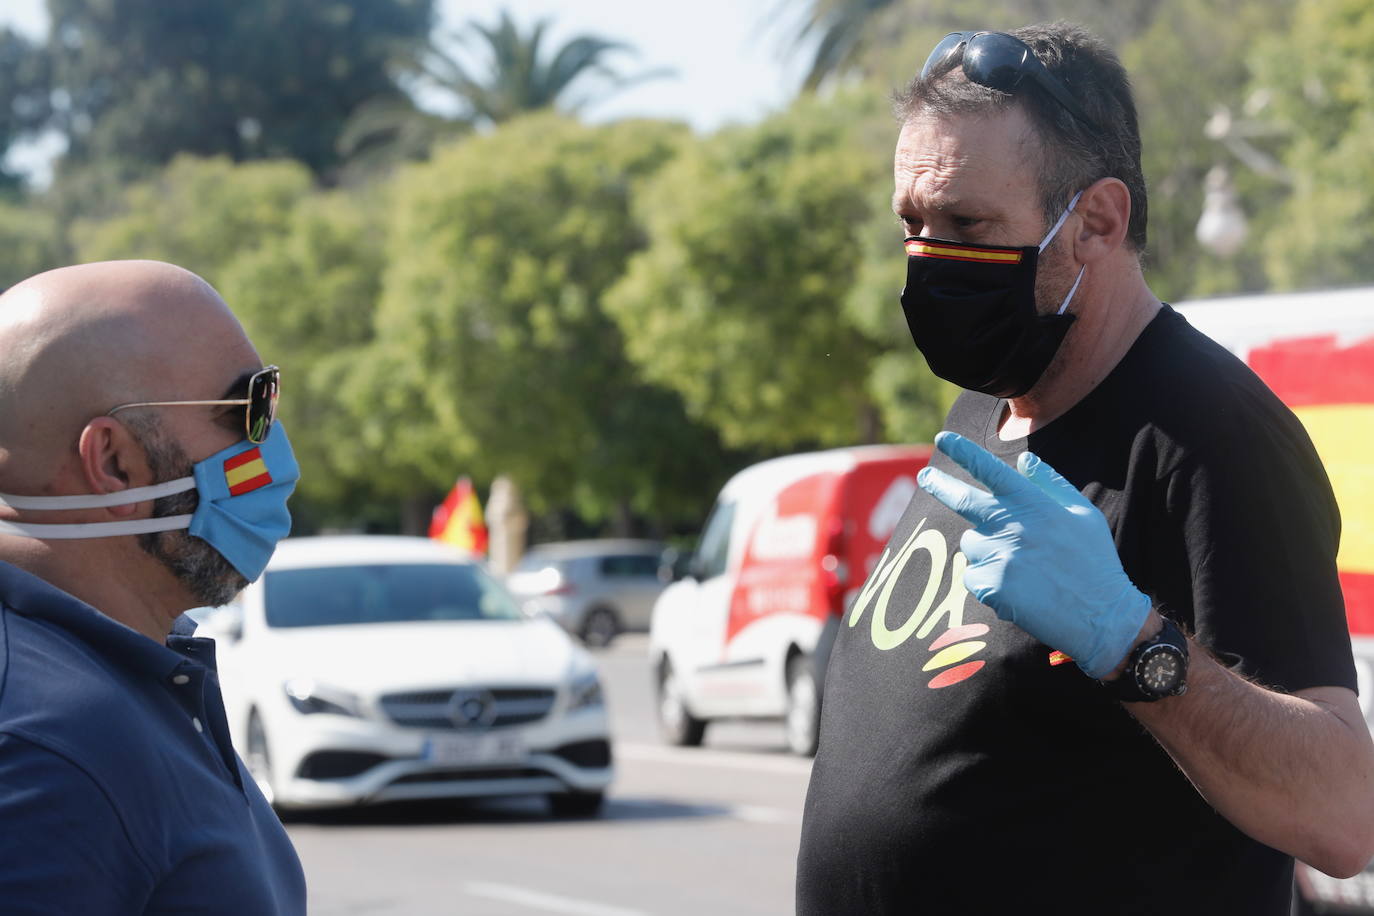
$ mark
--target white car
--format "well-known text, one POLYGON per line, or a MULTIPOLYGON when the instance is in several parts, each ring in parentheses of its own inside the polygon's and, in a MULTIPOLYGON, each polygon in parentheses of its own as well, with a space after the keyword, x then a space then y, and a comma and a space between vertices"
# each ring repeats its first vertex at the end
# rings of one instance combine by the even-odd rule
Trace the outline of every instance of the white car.
POLYGON ((231 738, 266 796, 280 809, 322 807, 405 799, 543 793, 557 816, 591 816, 598 811, 613 774, 606 710, 594 661, 553 620, 527 616, 476 560, 447 546, 420 538, 356 536, 288 539, 279 546, 263 577, 243 592, 234 604, 212 612, 196 632, 214 637, 231 738))

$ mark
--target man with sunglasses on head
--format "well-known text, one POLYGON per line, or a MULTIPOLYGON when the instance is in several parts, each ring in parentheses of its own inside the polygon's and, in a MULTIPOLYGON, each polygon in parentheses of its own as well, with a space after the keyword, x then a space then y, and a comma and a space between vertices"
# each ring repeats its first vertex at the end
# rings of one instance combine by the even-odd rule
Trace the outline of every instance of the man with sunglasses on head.
POLYGON ((224 604, 259 574, 291 523, 286 505, 299 471, 275 414, 279 372, 263 363, 232 313, 208 283, 180 268, 147 260, 76 265, 38 275, 0 294, 0 785, 0 910, 7 914, 201 914, 292 916, 305 913, 304 873, 286 833, 230 744, 210 640, 192 637, 181 613, 195 606, 224 604))
POLYGON ((797 909, 804 916, 914 913, 1287 914, 1295 856, 1335 876, 1357 874, 1374 853, 1374 748, 1361 713, 1335 561, 1340 519, 1320 461, 1298 421, 1242 363, 1198 333, 1149 291, 1140 268, 1146 240, 1146 200, 1135 111, 1126 74, 1111 50, 1078 28, 1058 23, 1005 33, 963 31, 944 38, 898 102, 902 125, 895 156, 895 211, 906 230, 907 281, 900 301, 915 342, 933 372, 965 389, 951 409, 934 458, 884 554, 842 620, 829 665, 819 747, 807 799, 798 864, 797 909))

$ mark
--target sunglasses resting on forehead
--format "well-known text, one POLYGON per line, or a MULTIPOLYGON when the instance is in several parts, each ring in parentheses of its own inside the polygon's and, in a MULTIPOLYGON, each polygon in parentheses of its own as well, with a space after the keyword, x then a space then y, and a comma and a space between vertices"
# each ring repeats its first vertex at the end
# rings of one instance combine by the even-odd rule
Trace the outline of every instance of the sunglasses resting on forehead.
MULTIPOLYGON (((244 406, 246 438, 252 443, 260 444, 267 438, 275 418, 280 387, 280 369, 274 365, 265 367, 247 378, 247 397, 206 400, 179 400, 136 402, 118 405, 107 412, 108 417, 120 411, 133 408, 177 406, 244 406)), ((231 392, 241 390, 241 384, 237 383, 231 387, 231 392)))
POLYGON ((1081 122, 1096 131, 1096 126, 1062 82, 1049 71, 1025 42, 1007 33, 990 31, 961 31, 950 33, 937 43, 922 68, 920 77, 923 81, 929 74, 945 69, 953 57, 962 50, 962 66, 964 75, 973 83, 1011 94, 1027 79, 1038 85, 1081 122))

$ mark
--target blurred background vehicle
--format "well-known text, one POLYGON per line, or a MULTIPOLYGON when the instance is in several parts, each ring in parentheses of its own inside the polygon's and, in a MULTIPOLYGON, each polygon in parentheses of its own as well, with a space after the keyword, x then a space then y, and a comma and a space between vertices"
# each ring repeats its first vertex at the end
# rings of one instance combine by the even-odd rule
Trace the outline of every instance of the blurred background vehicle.
POLYGON ((869 575, 916 488, 915 475, 930 458, 930 446, 866 446, 794 455, 761 462, 743 470, 724 485, 684 577, 665 590, 654 607, 649 650, 657 684, 660 727, 667 742, 682 745, 700 745, 710 719, 740 717, 784 718, 788 747, 803 756, 815 753, 825 669, 838 621, 869 575))
MULTIPOLYGON (((1189 322, 1240 357, 1298 415, 1320 455, 1340 507, 1342 525, 1340 549, 1337 560, 1359 686, 1359 702, 1368 725, 1374 730, 1374 307, 1374 286, 1317 292, 1273 293, 1186 302, 1177 307, 1189 322)), ((1357 876, 1337 880, 1299 861, 1295 870, 1294 916, 1325 913, 1374 913, 1374 862, 1357 876)))
POLYGON ((589 816, 598 812, 613 774, 607 717, 597 668, 591 657, 550 620, 523 614, 514 600, 474 559, 444 545, 420 538, 361 536, 288 539, 279 547, 266 572, 233 603, 206 616, 197 633, 216 638, 220 675, 232 739, 264 793, 279 808, 326 807, 403 799, 526 794, 546 795, 554 815, 589 816))
POLYGON ((542 610, 589 646, 604 647, 620 632, 648 630, 653 605, 667 583, 659 574, 665 558, 665 544, 654 540, 596 539, 540 544, 526 552, 506 581, 507 588, 530 609, 542 610))

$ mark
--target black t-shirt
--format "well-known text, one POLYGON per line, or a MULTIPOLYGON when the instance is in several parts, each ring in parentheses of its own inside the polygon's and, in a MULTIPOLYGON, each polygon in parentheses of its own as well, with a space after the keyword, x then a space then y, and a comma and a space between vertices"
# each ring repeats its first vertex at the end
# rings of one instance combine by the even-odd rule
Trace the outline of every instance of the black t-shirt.
MULTIPOLYGON (((798 866, 797 907, 802 916, 1046 912, 1096 914, 1287 914, 1292 858, 1248 838, 1211 809, 1144 728, 1078 667, 977 602, 963 589, 959 536, 969 526, 922 491, 915 496, 864 589, 841 624, 827 675, 820 744, 807 797, 798 866)), ((1038 454, 1082 490, 1105 513, 1131 580, 1223 661, 1264 684, 1283 690, 1356 683, 1335 563, 1340 521, 1328 480, 1300 423, 1246 366, 1165 306, 1107 378, 1069 412, 1022 440, 1003 443, 996 435, 1005 402, 967 392, 952 407, 946 426, 1011 462, 1026 448, 1038 454)), ((933 464, 966 480, 967 476, 938 453, 933 464)))

